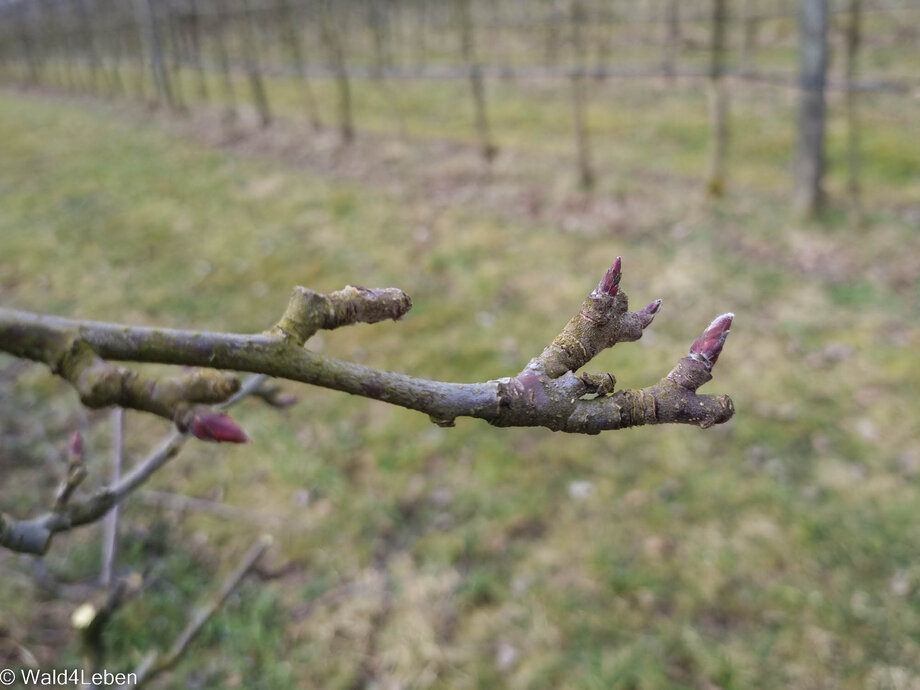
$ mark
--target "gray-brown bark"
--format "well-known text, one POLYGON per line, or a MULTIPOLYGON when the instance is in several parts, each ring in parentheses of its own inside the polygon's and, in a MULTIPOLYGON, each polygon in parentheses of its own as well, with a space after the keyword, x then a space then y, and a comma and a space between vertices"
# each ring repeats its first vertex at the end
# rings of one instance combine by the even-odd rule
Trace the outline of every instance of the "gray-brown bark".
MULTIPOLYGON (((103 486, 84 498, 77 500, 72 500, 72 494, 85 476, 85 472, 78 472, 82 463, 69 462, 71 468, 65 481, 58 490, 52 510, 33 519, 18 520, 0 513, 0 545, 15 551, 43 555, 50 547, 53 535, 99 521, 114 507, 145 483, 160 469, 178 454, 188 437, 186 433, 174 429, 159 446, 129 472, 107 486, 103 486)), ((258 375, 247 380, 236 394, 220 405, 216 409, 226 409, 248 395, 256 395, 265 382, 266 376, 258 375)))
MULTIPOLYGON (((521 385, 520 377, 477 383, 448 383, 416 378, 328 358, 303 348, 303 343, 319 329, 399 317, 411 306, 407 296, 395 289, 377 290, 350 287, 324 296, 304 288, 297 288, 281 321, 267 333, 254 335, 160 329, 66 319, 10 310, 0 310, 0 348, 16 356, 47 363, 53 370, 74 383, 87 405, 118 404, 170 417, 177 404, 215 401, 229 395, 235 387, 218 374, 198 373, 177 378, 174 383, 152 382, 125 369, 108 364, 106 360, 152 362, 255 372, 309 383, 389 402, 427 413, 443 423, 460 416, 472 416, 500 425, 546 426, 555 430, 588 433, 657 421, 705 421, 697 417, 681 420, 679 414, 657 419, 662 410, 650 408, 637 417, 633 408, 624 409, 615 397, 584 402, 580 396, 592 393, 584 382, 570 374, 588 362, 598 352, 619 342, 637 340, 658 309, 656 303, 639 312, 629 312, 626 295, 594 291, 554 343, 525 369, 529 399, 511 404, 502 398, 503 391, 514 399, 513 389, 521 385), (600 426, 586 425, 579 421, 586 406, 608 415, 600 426), (149 397, 141 397, 139 390, 149 390, 149 397)), ((621 399, 635 399, 636 392, 620 391, 621 399)), ((701 405, 714 414, 719 406, 701 405)))

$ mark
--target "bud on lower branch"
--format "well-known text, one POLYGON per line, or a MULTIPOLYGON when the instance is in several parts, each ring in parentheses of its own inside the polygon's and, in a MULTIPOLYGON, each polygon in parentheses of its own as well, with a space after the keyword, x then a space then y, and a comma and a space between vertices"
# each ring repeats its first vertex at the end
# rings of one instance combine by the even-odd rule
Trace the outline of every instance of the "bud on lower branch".
POLYGON ((195 408, 188 411, 176 420, 176 424, 179 429, 201 440, 212 442, 246 443, 250 440, 243 430, 230 416, 223 413, 214 412, 206 408, 195 408))
POLYGON ((79 430, 75 430, 71 434, 68 447, 69 455, 70 456, 69 461, 72 464, 81 460, 83 457, 84 448, 82 435, 79 430))

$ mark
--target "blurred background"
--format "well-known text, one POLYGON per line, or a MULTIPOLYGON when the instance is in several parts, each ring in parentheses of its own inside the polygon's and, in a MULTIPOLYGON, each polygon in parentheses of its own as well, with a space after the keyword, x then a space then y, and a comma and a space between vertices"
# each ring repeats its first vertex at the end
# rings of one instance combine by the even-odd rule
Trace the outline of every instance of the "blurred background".
MULTIPOLYGON (((335 392, 284 382, 300 403, 280 412, 251 399, 233 411, 254 442, 234 449, 193 443, 123 506, 115 576, 143 573, 147 585, 105 627, 106 669, 129 672, 152 649, 166 649, 259 534, 272 533, 275 545, 158 688, 920 688, 920 368, 920 3, 915 0, 337 0, 1 0, 0 5, 0 305, 79 318, 234 332, 259 332, 277 321, 295 284, 326 292, 349 284, 403 287, 415 305, 404 320, 319 334, 308 346, 335 357, 433 379, 475 382, 515 374, 556 335, 616 256, 623 255, 623 286, 636 308, 661 297, 663 310, 642 340, 602 353, 587 369, 614 372, 621 387, 649 386, 668 372, 714 315, 735 311, 733 331, 705 392, 731 394, 737 415, 718 428, 648 427, 583 438, 536 429, 497 429, 467 418, 444 430, 416 413, 335 392)), ((107 482, 113 443, 112 412, 83 410, 71 388, 42 367, 0 355, 0 511, 23 518, 47 511, 66 465, 66 440, 75 428, 85 436, 89 491, 107 482)), ((44 559, 0 551, 0 667, 73 668, 85 662, 73 610, 100 597, 101 526, 60 534, 44 559)), ((164 421, 129 412, 125 421, 125 465, 136 463, 170 431, 164 421)))

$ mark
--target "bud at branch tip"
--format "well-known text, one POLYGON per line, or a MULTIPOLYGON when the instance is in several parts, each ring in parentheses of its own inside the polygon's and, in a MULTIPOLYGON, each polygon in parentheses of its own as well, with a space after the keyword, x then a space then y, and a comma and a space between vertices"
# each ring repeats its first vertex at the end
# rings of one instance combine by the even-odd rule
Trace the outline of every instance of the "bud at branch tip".
POLYGON ((68 449, 70 456, 77 459, 82 458, 84 449, 82 434, 77 429, 71 433, 68 449))
POLYGON ((613 264, 607 271, 595 290, 596 296, 606 295, 611 297, 617 295, 621 276, 621 257, 618 256, 613 264))
POLYGON ((232 418, 225 414, 212 412, 206 409, 198 409, 193 412, 187 428, 188 433, 201 440, 215 442, 245 443, 250 440, 243 430, 232 418))
POLYGON ((690 348, 690 355, 696 359, 703 362, 711 369, 716 362, 721 352, 729 332, 734 317, 734 313, 725 313, 714 319, 690 348))
POLYGON ((662 303, 662 299, 657 299, 642 309, 640 313, 646 315, 653 316, 657 314, 660 309, 662 303))

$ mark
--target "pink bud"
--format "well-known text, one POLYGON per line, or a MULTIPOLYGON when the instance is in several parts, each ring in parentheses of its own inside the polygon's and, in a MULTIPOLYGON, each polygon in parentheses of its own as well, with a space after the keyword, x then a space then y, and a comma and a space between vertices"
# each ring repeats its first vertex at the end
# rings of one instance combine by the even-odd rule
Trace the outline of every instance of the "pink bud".
POLYGON ((662 299, 657 299, 642 309, 640 313, 641 313, 653 316, 656 315, 660 308, 662 303, 662 299))
POLYGON ((710 370, 716 362, 721 352, 734 317, 734 313, 727 313, 715 318, 691 347, 690 355, 706 364, 710 370))
POLYGON ((660 309, 662 303, 662 299, 657 299, 642 309, 637 313, 640 319, 641 323, 643 329, 650 325, 656 315, 660 309))
POLYGON ((223 413, 214 413, 202 408, 194 412, 191 420, 188 425, 188 432, 197 438, 205 441, 216 442, 247 443, 249 439, 241 427, 230 417, 223 413))
POLYGON ((70 455, 75 458, 82 458, 84 450, 83 443, 83 439, 81 434, 77 429, 71 433, 68 447, 70 455))
POLYGON ((618 294, 619 285, 621 278, 621 257, 617 257, 614 263, 607 271, 594 292, 595 296, 607 295, 612 297, 618 294))

